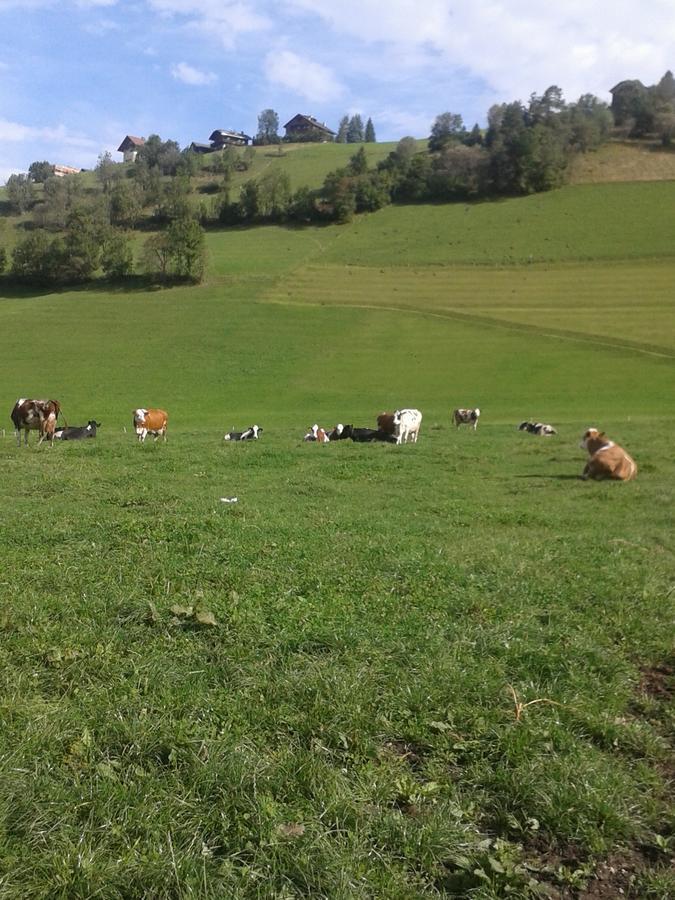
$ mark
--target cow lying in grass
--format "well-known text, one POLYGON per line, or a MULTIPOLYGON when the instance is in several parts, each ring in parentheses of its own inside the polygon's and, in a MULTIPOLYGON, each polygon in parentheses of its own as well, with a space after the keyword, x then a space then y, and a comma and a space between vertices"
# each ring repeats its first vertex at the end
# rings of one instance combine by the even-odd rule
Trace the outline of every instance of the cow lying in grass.
POLYGON ((551 425, 538 422, 534 423, 525 421, 518 426, 519 430, 542 436, 548 436, 557 434, 556 429, 551 425))
POLYGON ((225 434, 224 439, 226 441, 238 441, 257 440, 259 436, 263 431, 262 427, 255 425, 249 426, 249 428, 242 432, 232 431, 225 434))
POLYGON ((638 469, 634 460, 623 448, 609 439, 606 434, 595 428, 589 428, 583 436, 580 447, 588 451, 590 457, 580 477, 585 480, 591 478, 599 480, 605 479, 624 480, 630 480, 636 477, 638 469))
POLYGON ((328 433, 316 423, 309 428, 303 439, 306 442, 328 443, 330 439, 328 433))
POLYGON ((54 433, 54 439, 61 440, 77 440, 96 437, 97 429, 101 427, 101 423, 97 423, 95 420, 90 420, 86 426, 79 427, 75 426, 71 427, 65 427, 56 429, 54 433))

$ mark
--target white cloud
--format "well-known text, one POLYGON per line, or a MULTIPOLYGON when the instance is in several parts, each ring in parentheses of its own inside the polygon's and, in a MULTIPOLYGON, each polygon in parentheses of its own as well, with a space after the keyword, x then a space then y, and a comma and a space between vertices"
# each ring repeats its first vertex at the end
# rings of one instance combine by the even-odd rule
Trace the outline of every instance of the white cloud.
POLYGON ((333 74, 331 70, 319 63, 314 63, 290 50, 270 51, 265 58, 265 73, 269 81, 276 86, 281 86, 312 102, 327 102, 338 99, 343 93, 343 88, 333 74))
POLYGON ((218 79, 214 73, 202 71, 191 66, 184 62, 180 62, 172 67, 171 72, 172 76, 177 80, 192 86, 201 86, 213 83, 218 79))
POLYGON ((240 0, 147 0, 148 6, 153 10, 169 18, 178 18, 186 25, 211 38, 215 38, 228 48, 232 48, 240 35, 263 31, 272 27, 272 21, 268 16, 260 14, 255 8, 259 3, 240 0))
POLYGON ((400 66, 437 67, 439 60, 488 83, 496 99, 526 99, 532 91, 540 92, 553 83, 562 87, 568 101, 576 99, 581 93, 592 92, 604 97, 612 85, 623 78, 636 77, 648 83, 658 80, 675 58, 675 17, 671 0, 646 0, 638 7, 634 0, 568 0, 563 4, 543 4, 525 0, 492 0, 477 3, 472 0, 426 0, 422 8, 416 0, 370 0, 282 0, 295 15, 314 15, 335 32, 356 41, 388 48, 388 61, 398 58, 400 66))

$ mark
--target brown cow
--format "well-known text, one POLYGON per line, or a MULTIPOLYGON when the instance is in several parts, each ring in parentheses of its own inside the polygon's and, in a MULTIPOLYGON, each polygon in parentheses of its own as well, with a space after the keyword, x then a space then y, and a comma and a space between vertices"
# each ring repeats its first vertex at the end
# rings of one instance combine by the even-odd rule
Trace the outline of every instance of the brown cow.
POLYGON ((25 431, 25 446, 28 442, 28 430, 38 430, 40 434, 39 445, 47 436, 52 442, 57 418, 60 413, 60 403, 55 400, 41 400, 21 398, 16 401, 10 415, 15 428, 18 447, 21 443, 21 430, 25 431))
POLYGON ((605 433, 591 427, 585 433, 580 444, 581 448, 589 452, 590 458, 585 467, 581 477, 585 480, 589 478, 599 479, 631 480, 637 476, 637 465, 630 455, 621 447, 608 439, 605 433))
POLYGON ((166 435, 168 420, 167 414, 164 410, 156 408, 139 408, 134 410, 133 417, 133 426, 138 437, 139 442, 144 442, 148 433, 152 434, 156 443, 160 434, 166 442, 166 435))
POLYGON ((394 413, 383 412, 377 416, 377 422, 378 430, 387 435, 395 435, 394 413))

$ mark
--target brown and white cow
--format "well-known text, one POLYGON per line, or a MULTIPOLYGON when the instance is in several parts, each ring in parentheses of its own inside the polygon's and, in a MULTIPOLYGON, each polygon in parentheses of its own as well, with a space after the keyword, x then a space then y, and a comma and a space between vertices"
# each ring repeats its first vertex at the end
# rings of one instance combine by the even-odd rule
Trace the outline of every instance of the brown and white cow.
POLYGON ((580 447, 588 451, 590 457, 583 471, 581 478, 585 480, 589 478, 598 479, 631 480, 636 477, 638 469, 634 460, 623 448, 609 439, 606 434, 595 428, 589 428, 583 436, 580 447))
POLYGON ((139 442, 144 442, 148 433, 153 434, 155 443, 161 435, 166 442, 166 434, 168 422, 168 418, 167 414, 164 410, 156 408, 139 408, 134 410, 133 417, 133 426, 138 437, 139 442))
POLYGON ((302 441, 309 442, 328 443, 330 440, 328 433, 316 423, 309 428, 302 441))
POLYGON ((29 430, 38 430, 40 434, 39 445, 47 437, 52 442, 57 420, 60 413, 60 405, 58 401, 21 398, 16 401, 10 415, 15 428, 18 447, 21 443, 21 430, 25 433, 24 442, 27 446, 29 430))

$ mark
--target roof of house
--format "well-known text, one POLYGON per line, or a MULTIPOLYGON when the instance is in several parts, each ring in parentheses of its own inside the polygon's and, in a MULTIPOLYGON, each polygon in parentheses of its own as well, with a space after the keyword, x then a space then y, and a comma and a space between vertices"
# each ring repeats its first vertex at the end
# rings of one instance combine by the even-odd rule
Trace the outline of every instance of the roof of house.
POLYGON ((218 139, 227 137, 239 140, 244 140, 248 141, 253 139, 244 133, 231 130, 217 129, 212 132, 209 138, 209 140, 213 141, 218 139))
POLYGON ((312 116, 303 114, 297 114, 283 126, 286 129, 299 126, 311 127, 329 134, 334 135, 335 133, 323 123, 320 122, 312 116))
POLYGON ((145 139, 141 137, 137 137, 132 135, 127 135, 118 148, 118 152, 123 152, 126 150, 142 147, 145 143, 145 139))

